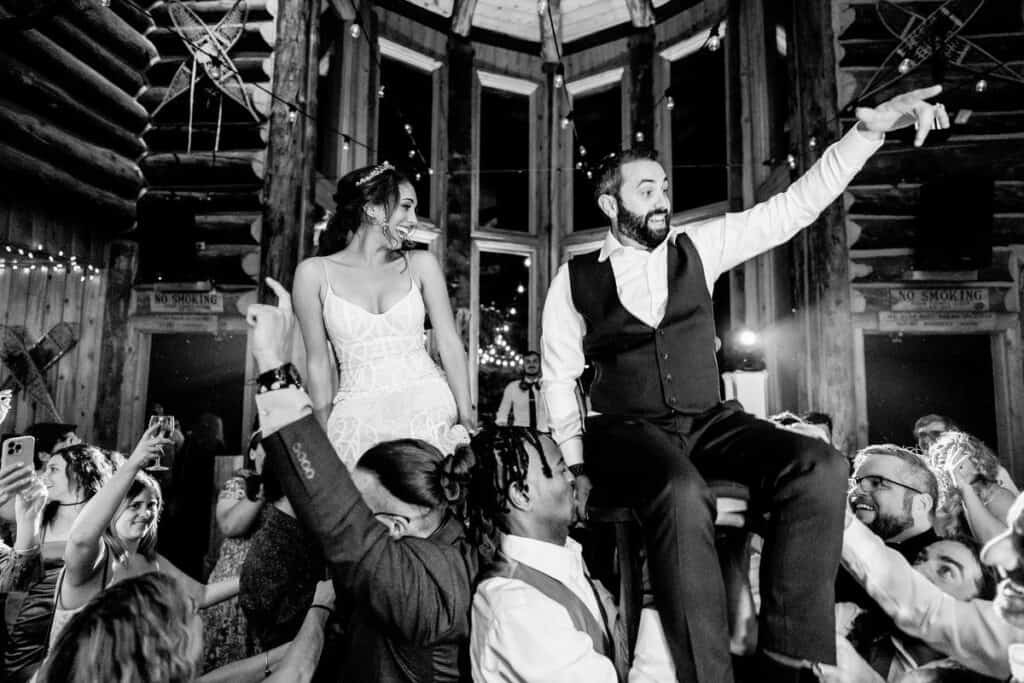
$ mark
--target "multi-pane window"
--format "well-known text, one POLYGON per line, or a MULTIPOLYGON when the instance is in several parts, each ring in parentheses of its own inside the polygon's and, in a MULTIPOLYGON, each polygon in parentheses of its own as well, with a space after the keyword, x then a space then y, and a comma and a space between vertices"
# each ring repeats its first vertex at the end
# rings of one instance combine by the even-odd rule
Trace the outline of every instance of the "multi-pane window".
POLYGON ((578 231, 596 228, 607 228, 610 220, 599 210, 594 194, 595 185, 598 179, 590 167, 610 153, 620 151, 622 134, 622 90, 619 82, 608 86, 574 96, 572 108, 577 135, 573 145, 573 160, 578 168, 574 169, 573 194, 573 230, 578 231))
POLYGON ((386 160, 407 173, 417 192, 418 200, 417 214, 422 217, 431 216, 430 177, 427 171, 431 162, 431 147, 433 100, 434 91, 432 74, 398 60, 381 57, 380 82, 384 88, 384 97, 379 100, 379 108, 376 157, 378 162, 386 160))
POLYGON ((530 96, 496 88, 482 87, 480 101, 480 132, 478 230, 505 230, 528 233, 530 229, 530 212, 535 207, 530 192, 531 165, 530 114, 530 96))

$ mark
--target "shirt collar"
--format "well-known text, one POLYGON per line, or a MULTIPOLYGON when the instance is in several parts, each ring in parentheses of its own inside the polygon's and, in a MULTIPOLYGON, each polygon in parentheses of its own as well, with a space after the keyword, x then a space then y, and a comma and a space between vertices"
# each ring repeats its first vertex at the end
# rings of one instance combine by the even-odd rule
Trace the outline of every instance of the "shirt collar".
POLYGON ((585 573, 581 545, 569 537, 564 546, 512 534, 504 534, 501 543, 502 551, 508 558, 525 564, 563 582, 585 573))
POLYGON ((683 232, 683 228, 678 226, 671 226, 667 238, 656 248, 649 252, 645 250, 622 244, 609 228, 607 232, 598 257, 599 262, 605 261, 614 255, 620 252, 630 252, 648 255, 658 253, 663 251, 667 248, 666 245, 673 241, 677 235, 683 232))

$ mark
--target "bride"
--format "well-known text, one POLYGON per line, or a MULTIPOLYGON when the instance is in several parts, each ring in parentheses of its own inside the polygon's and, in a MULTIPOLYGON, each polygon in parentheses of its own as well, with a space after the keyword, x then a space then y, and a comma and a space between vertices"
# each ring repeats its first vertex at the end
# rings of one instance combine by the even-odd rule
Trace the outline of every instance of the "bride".
POLYGON ((426 440, 448 454, 456 444, 468 442, 468 430, 474 429, 474 407, 471 403, 466 352, 456 330, 443 272, 431 252, 402 249, 405 239, 416 225, 417 194, 408 179, 387 162, 351 171, 339 180, 336 195, 337 211, 320 238, 318 255, 299 264, 294 279, 294 307, 305 343, 307 358, 306 382, 316 415, 343 462, 351 469, 366 450, 384 440, 413 437, 426 440), (430 319, 445 373, 441 372, 425 350, 425 316, 430 319))

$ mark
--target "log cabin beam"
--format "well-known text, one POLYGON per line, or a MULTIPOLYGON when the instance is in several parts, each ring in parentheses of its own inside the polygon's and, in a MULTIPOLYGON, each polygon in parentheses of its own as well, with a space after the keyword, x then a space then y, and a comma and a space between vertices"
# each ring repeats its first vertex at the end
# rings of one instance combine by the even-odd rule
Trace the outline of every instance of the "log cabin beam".
MULTIPOLYGON (((75 92, 78 98, 91 101, 95 108, 106 110, 106 114, 113 117, 130 132, 141 132, 149 120, 148 113, 134 98, 76 56, 37 30, 18 32, 8 49, 13 48, 21 58, 46 71, 50 77, 61 83, 63 87, 75 92)), ((0 19, 10 18, 10 14, 0 7, 0 19)))
POLYGON ((141 162, 141 166, 149 183, 158 187, 176 186, 180 187, 241 185, 246 186, 260 186, 264 178, 266 153, 262 148, 253 150, 172 152, 154 153, 147 155, 141 162))
POLYGON ((118 443, 118 438, 122 392, 131 336, 128 329, 133 298, 133 287, 138 266, 139 245, 136 241, 118 240, 111 243, 107 265, 105 272, 106 282, 102 320, 103 328, 102 341, 99 356, 99 384, 94 419, 95 443, 113 446, 118 443))
POLYGON ((624 0, 629 12, 632 25, 637 28, 644 28, 653 26, 655 23, 654 9, 651 0, 624 0))
MULTIPOLYGON (((830 414, 834 422, 833 440, 840 452, 849 453, 857 446, 858 421, 854 371, 854 342, 851 316, 850 267, 843 202, 835 202, 792 242, 798 321, 803 334, 802 355, 804 359, 798 391, 800 410, 812 409, 830 414)), ((836 62, 831 3, 802 3, 799 12, 794 12, 794 32, 789 44, 795 52, 793 85, 796 107, 793 134, 799 149, 801 167, 807 170, 816 160, 817 151, 803 142, 815 135, 822 150, 839 136, 837 103, 836 62)))
POLYGON ((16 105, 0 98, 0 137, 33 156, 47 161, 78 177, 87 178, 98 187, 111 190, 116 194, 130 198, 137 197, 144 184, 142 172, 136 163, 108 149, 91 144, 67 133, 51 123, 23 110, 16 105))
POLYGON ((356 10, 353 4, 352 0, 329 0, 328 4, 335 12, 340 19, 345 22, 350 22, 354 20, 356 16, 356 10))
POLYGON ((148 190, 141 201, 147 202, 152 201, 156 202, 181 200, 192 202, 195 206, 197 213, 251 213, 263 211, 262 191, 257 189, 237 190, 222 190, 214 188, 208 189, 195 189, 153 188, 148 190))
MULTIPOLYGON (((267 141, 268 126, 266 122, 260 124, 250 121, 236 121, 221 123, 219 135, 220 150, 226 151, 264 147, 267 141)), ((153 149, 165 150, 186 149, 189 131, 187 123, 183 122, 154 123, 145 136, 146 143, 153 149)), ((193 146, 198 149, 212 149, 217 135, 217 122, 194 122, 192 132, 193 146)))
POLYGON ((110 5, 110 9, 140 34, 144 36, 154 27, 154 22, 150 14, 132 0, 111 0, 110 5))
POLYGON ((290 289, 306 230, 312 226, 313 161, 315 157, 316 123, 301 115, 291 120, 289 108, 283 103, 295 102, 308 111, 317 112, 315 83, 319 17, 318 4, 310 2, 284 2, 278 9, 276 32, 279 39, 274 52, 274 75, 273 90, 275 98, 270 115, 270 138, 267 151, 267 173, 260 268, 260 301, 268 301, 273 295, 264 282, 266 277, 272 277, 290 289))
POLYGON ((24 103, 34 109, 47 111, 50 119, 56 124, 90 141, 112 149, 131 159, 137 159, 147 150, 141 138, 132 134, 100 112, 86 106, 76 97, 55 84, 52 79, 45 76, 23 62, 0 50, 0 86, 11 99, 24 103))
POLYGON ((561 51, 563 46, 562 35, 562 23, 561 0, 548 0, 546 12, 538 16, 540 26, 542 59, 546 62, 556 63, 561 61, 561 51))
MULTIPOLYGON (((263 118, 269 117, 273 100, 272 100, 270 83, 244 83, 244 88, 255 112, 263 118)), ((139 97, 139 101, 147 110, 151 112, 158 107, 165 97, 168 91, 168 87, 156 86, 148 89, 139 97)), ((188 94, 185 93, 179 96, 187 101, 188 94)))
MULTIPOLYGON (((205 21, 211 21, 215 22, 234 7, 236 0, 186 0, 181 3, 205 21)), ((247 19, 252 20, 270 18, 276 16, 276 0, 246 0, 247 14, 247 19)), ((169 22, 167 11, 167 2, 160 0, 148 8, 155 21, 165 24, 169 22)))
POLYGON ((991 174, 994 168, 999 170, 999 176, 1005 180, 1024 180, 1024 144, 994 139, 990 141, 967 144, 948 143, 930 144, 914 151, 907 145, 887 145, 870 159, 857 178, 859 184, 870 184, 916 182, 925 181, 941 170, 955 168, 961 174, 991 174))
POLYGON ((654 140, 654 102, 656 98, 654 91, 654 76, 653 71, 655 55, 655 28, 651 25, 646 27, 636 28, 628 38, 629 66, 629 93, 630 119, 632 123, 631 144, 640 139, 640 134, 647 145, 652 145, 654 140))
POLYGON ((451 33, 463 37, 468 37, 470 31, 472 26, 472 20, 477 4, 477 0, 455 0, 451 17, 451 33))
POLYGON ((63 16, 119 55, 131 66, 143 71, 159 57, 158 52, 150 40, 139 33, 130 25, 108 8, 104 9, 90 2, 78 11, 66 12, 63 16))
POLYGON ((133 98, 137 98, 146 89, 146 81, 141 72, 129 66, 106 46, 96 41, 94 37, 86 33, 59 14, 51 20, 40 25, 37 29, 62 45, 133 98))
POLYGON ((136 199, 128 199, 94 186, 64 171, 0 141, 0 172, 8 177, 6 183, 21 187, 27 191, 52 201, 57 201, 70 208, 74 206, 72 202, 81 204, 80 210, 110 217, 113 227, 124 228, 131 224, 135 218, 136 199))
MULTIPOLYGON (((232 60, 234 68, 245 82, 260 82, 272 78, 273 60, 270 54, 246 53, 233 56, 232 60)), ((191 62, 191 55, 164 55, 153 66, 146 75, 152 85, 165 85, 169 84, 180 65, 187 61, 191 62)))

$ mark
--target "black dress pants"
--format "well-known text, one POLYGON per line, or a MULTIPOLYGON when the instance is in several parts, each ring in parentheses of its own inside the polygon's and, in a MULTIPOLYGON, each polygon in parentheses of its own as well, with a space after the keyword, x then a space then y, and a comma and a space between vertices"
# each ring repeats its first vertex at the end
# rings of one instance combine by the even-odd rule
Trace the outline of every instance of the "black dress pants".
POLYGON ((606 501, 635 508, 643 526, 652 590, 680 682, 719 683, 733 681, 724 588, 714 543, 715 501, 705 482, 709 480, 731 480, 749 487, 753 514, 769 513, 761 566, 759 648, 814 662, 835 664, 834 583, 840 557, 848 467, 845 458, 824 442, 786 430, 746 413, 735 404, 723 403, 694 418, 677 416, 656 422, 606 414, 588 420, 584 443, 588 473, 606 501))

